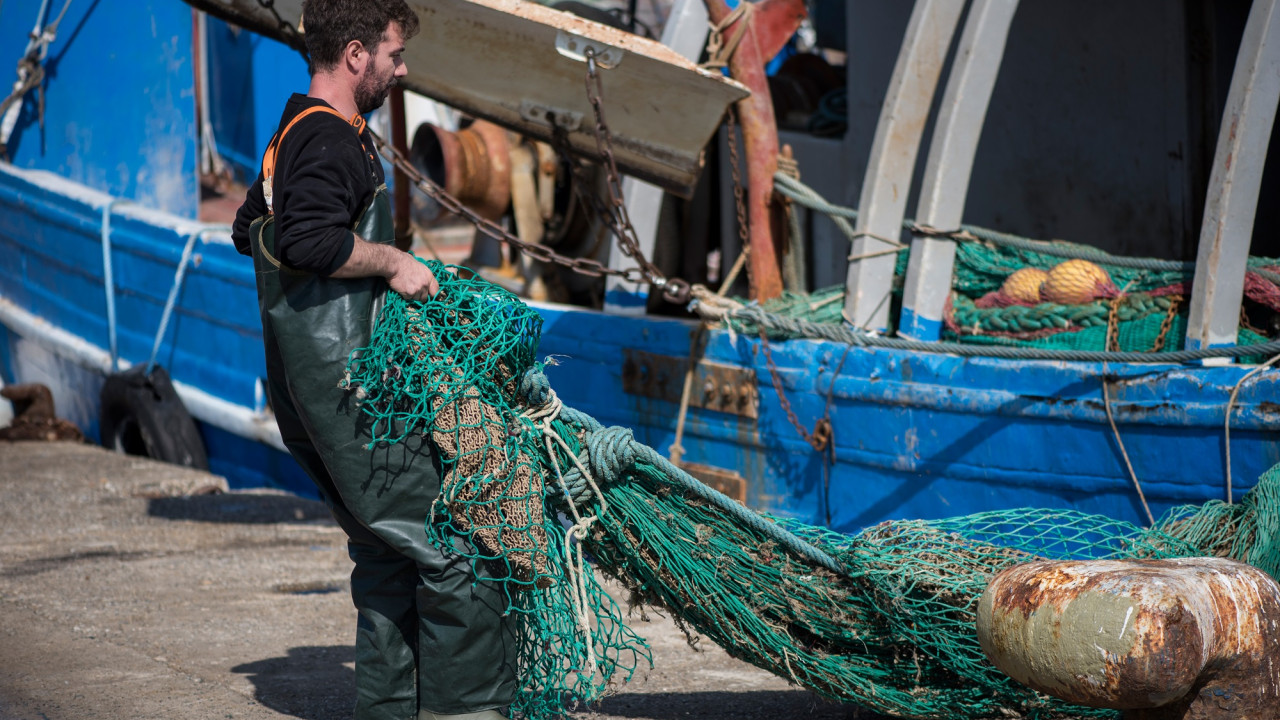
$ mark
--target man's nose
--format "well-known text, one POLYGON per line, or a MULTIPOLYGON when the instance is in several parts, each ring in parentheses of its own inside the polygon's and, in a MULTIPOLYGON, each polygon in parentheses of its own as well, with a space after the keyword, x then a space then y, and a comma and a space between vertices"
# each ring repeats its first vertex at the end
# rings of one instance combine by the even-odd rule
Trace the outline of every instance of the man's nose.
POLYGON ((407 65, 403 60, 400 60, 397 65, 395 72, 395 77, 402 77, 408 74, 407 65))

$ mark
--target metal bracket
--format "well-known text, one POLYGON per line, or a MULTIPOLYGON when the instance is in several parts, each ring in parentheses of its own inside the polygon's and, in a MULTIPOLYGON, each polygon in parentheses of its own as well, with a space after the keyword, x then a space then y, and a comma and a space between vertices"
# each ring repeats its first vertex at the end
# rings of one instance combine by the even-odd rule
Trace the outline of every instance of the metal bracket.
POLYGON ((577 131, 582 125, 583 113, 554 108, 529 100, 521 101, 520 112, 522 119, 543 125, 554 126, 569 132, 577 131))
POLYGON ((614 67, 620 63, 624 56, 624 50, 570 33, 564 30, 558 30, 556 40, 556 49, 563 56, 585 63, 588 50, 593 51, 595 61, 598 66, 606 69, 614 67))
MULTIPOLYGON (((727 364, 701 361, 697 363, 689 401, 691 407, 717 411, 754 419, 758 417, 759 395, 755 370, 727 364)), ((622 370, 623 389, 627 393, 666 401, 678 405, 681 400, 685 375, 688 365, 688 358, 666 356, 630 349, 624 349, 624 362, 622 370)))
POLYGON ((739 473, 734 471, 703 464, 680 462, 679 467, 704 484, 740 503, 745 504, 747 499, 747 480, 739 473))

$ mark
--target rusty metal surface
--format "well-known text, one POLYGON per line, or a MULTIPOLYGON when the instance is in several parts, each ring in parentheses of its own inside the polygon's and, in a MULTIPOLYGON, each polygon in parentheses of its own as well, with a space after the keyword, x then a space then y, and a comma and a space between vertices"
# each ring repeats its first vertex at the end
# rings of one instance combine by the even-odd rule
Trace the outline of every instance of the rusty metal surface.
POLYGON ((1266 573, 1251 566, 1217 557, 1154 561, 1038 561, 1010 568, 997 575, 981 598, 978 611, 978 637, 985 653, 998 668, 1032 688, 1079 704, 1127 710, 1125 720, 1268 720, 1280 717, 1280 588, 1266 573))
MULTIPOLYGON (((688 404, 693 407, 717 411, 754 419, 758 417, 759 395, 754 371, 738 366, 707 361, 698 361, 688 404)), ((678 405, 681 400, 684 379, 688 365, 688 358, 661 355, 633 349, 624 349, 622 377, 624 393, 662 400, 678 405)))
POLYGON ((478 120, 465 129, 455 133, 426 123, 419 128, 412 153, 414 163, 447 191, 485 219, 496 220, 501 217, 511 199, 511 166, 509 141, 505 130, 490 122, 478 120))
MULTIPOLYGON (((755 4, 755 10, 723 30, 726 36, 731 36, 743 22, 749 24, 746 34, 729 61, 733 76, 750 89, 751 95, 737 104, 747 156, 747 208, 750 231, 750 262, 751 297, 762 301, 781 296, 782 284, 777 248, 774 241, 772 212, 773 176, 777 169, 778 141, 773 105, 764 68, 766 62, 778 52, 808 14, 802 0, 764 0, 755 4)), ((707 0, 708 13, 713 24, 722 22, 731 12, 723 0, 707 0)))

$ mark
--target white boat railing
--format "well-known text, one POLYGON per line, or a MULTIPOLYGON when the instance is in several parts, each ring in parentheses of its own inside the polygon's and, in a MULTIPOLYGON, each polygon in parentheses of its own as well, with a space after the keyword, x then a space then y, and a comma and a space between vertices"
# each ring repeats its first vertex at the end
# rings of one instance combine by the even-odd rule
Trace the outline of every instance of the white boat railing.
MULTIPOLYGON (((960 228, 978 144, 1018 0, 976 0, 969 13, 941 105, 927 160, 915 218, 917 222, 931 227, 950 230, 960 228)), ((910 259, 905 280, 899 335, 916 340, 940 340, 945 304, 950 293, 956 242, 950 237, 917 235, 911 240, 910 259)))

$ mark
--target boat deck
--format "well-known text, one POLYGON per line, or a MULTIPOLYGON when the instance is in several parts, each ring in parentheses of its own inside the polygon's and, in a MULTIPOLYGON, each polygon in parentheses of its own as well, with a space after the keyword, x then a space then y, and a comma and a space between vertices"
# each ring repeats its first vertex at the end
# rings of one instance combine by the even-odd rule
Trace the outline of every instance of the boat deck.
MULTIPOLYGON (((200 494, 226 485, 219 477, 109 452, 87 444, 0 443, 0 472, 6 499, 0 506, 0 642, 5 658, 0 665, 0 718, 59 720, 178 717, 205 720, 299 717, 322 719, 349 718, 354 695, 353 610, 346 590, 350 567, 343 536, 320 503, 270 491, 200 494)), ((655 669, 641 674, 597 710, 579 715, 587 720, 698 718, 794 718, 869 720, 877 716, 823 701, 781 679, 734 660, 712 645, 694 653, 672 623, 650 612, 653 622, 631 621, 654 646, 655 669)))

